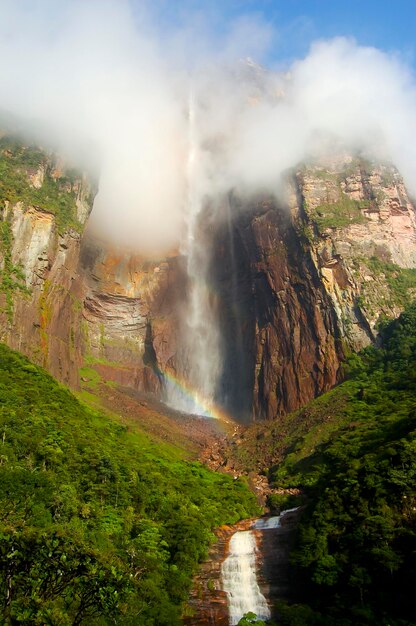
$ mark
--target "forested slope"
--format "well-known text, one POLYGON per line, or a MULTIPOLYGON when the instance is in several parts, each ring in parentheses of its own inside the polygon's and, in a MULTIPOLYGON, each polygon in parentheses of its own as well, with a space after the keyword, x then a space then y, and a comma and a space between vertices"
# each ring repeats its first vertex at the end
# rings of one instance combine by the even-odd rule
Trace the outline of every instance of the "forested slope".
POLYGON ((413 592, 416 582, 416 307, 414 303, 396 320, 385 326, 381 334, 381 347, 369 348, 349 360, 347 381, 308 408, 309 415, 319 415, 317 423, 306 433, 292 441, 291 451, 274 472, 275 485, 302 487, 307 498, 307 506, 301 520, 297 548, 293 556, 296 572, 296 583, 303 606, 282 608, 283 623, 290 624, 370 625, 381 624, 392 626, 416 624, 413 592), (332 427, 326 427, 325 414, 332 427))
POLYGON ((199 559, 203 557, 212 538, 212 528, 226 522, 230 523, 258 512, 255 500, 243 481, 209 471, 198 463, 186 460, 183 450, 154 442, 146 435, 87 407, 44 371, 17 353, 0 344, 0 552, 0 583, 1 623, 65 625, 74 624, 165 624, 171 626, 179 623, 182 601, 186 597, 191 575, 199 559))

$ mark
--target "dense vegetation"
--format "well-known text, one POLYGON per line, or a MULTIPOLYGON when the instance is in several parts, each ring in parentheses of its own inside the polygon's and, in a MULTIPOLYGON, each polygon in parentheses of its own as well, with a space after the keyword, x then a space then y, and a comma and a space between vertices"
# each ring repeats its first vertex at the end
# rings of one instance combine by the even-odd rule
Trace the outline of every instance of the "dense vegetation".
POLYGON ((376 624, 394 626, 415 624, 413 592, 416 580, 416 304, 412 304, 398 319, 383 328, 381 347, 367 349, 349 360, 347 381, 305 409, 317 419, 318 425, 293 440, 284 460, 273 473, 276 484, 286 487, 301 486, 306 493, 308 504, 301 520, 298 543, 294 556, 296 578, 303 604, 296 606, 281 606, 281 617, 284 624, 372 625, 376 624))
POLYGON ((13 236, 11 226, 9 220, 5 219, 4 221, 0 221, 0 253, 3 258, 2 268, 0 271, 0 293, 4 294, 5 300, 4 311, 10 324, 13 320, 13 293, 17 290, 23 293, 30 293, 26 285, 24 273, 22 267, 13 263, 12 254, 12 250, 13 236))
MULTIPOLYGON (((374 256, 369 259, 365 259, 364 262, 372 273, 376 276, 384 275, 389 291, 386 295, 386 303, 392 305, 397 304, 402 307, 407 305, 416 297, 416 268, 403 268, 393 263, 383 261, 374 256)), ((366 291, 366 285, 363 285, 362 296, 365 305, 366 291)))
POLYGON ((350 198, 345 194, 341 194, 340 198, 337 202, 325 203, 320 205, 313 210, 313 219, 318 228, 320 235, 327 229, 343 228, 353 224, 365 223, 366 219, 363 214, 361 209, 367 208, 370 202, 364 201, 360 202, 350 198))
POLYGON ((70 170, 58 177, 52 175, 52 165, 45 152, 35 146, 24 145, 20 139, 9 135, 0 137, 0 206, 7 200, 11 205, 21 202, 26 206, 34 206, 55 215, 59 232, 63 232, 69 228, 80 230, 82 225, 77 220, 76 200, 77 194, 75 182, 81 177, 76 171, 70 170), (31 184, 30 177, 36 174, 41 167, 44 173, 41 186, 37 188, 31 184))
POLYGON ((182 450, 154 442, 144 434, 87 407, 45 372, 0 343, 0 580, 0 597, 3 624, 57 625, 95 624, 174 625, 180 623, 181 602, 186 598, 191 576, 199 559, 205 556, 215 526, 258 513, 255 500, 243 481, 212 472, 195 462, 187 461, 182 450))

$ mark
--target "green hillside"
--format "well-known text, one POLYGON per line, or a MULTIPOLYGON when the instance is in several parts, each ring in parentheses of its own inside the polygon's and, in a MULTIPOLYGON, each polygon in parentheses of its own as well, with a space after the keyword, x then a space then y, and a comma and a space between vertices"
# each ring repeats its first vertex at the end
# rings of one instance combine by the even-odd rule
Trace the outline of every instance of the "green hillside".
MULTIPOLYGON (((380 348, 371 347, 351 358, 347 366, 347 380, 329 393, 288 417, 280 425, 280 440, 275 426, 258 427, 247 436, 245 447, 240 453, 240 459, 255 454, 276 464, 269 469, 274 486, 284 488, 297 487, 303 490, 306 506, 301 519, 296 550, 292 558, 295 568, 294 582, 301 605, 281 607, 282 624, 343 626, 362 625, 404 626, 416 623, 413 594, 416 582, 416 304, 412 304, 398 319, 383 328, 380 348)), ((272 496, 271 500, 279 501, 280 496, 272 496)))
POLYGON ((212 528, 257 513, 255 499, 242 480, 211 472, 198 463, 187 460, 182 449, 155 442, 148 436, 84 405, 44 371, 17 353, 0 344, 0 576, 0 599, 4 624, 91 625, 95 624, 174 625, 180 623, 181 604, 187 595, 191 577, 198 561, 205 556, 212 537, 212 528))

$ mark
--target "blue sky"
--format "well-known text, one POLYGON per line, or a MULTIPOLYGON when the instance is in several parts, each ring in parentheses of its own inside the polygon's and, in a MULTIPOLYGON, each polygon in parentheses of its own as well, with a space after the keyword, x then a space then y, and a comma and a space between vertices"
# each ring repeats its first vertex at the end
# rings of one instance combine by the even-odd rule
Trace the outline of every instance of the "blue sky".
POLYGON ((398 52, 412 67, 416 66, 416 0, 256 0, 157 0, 159 20, 168 28, 182 24, 192 15, 210 31, 211 37, 221 38, 242 15, 249 15, 272 26, 274 31, 273 43, 262 60, 268 64, 277 65, 302 57, 306 54, 312 41, 322 38, 331 38, 339 35, 355 37, 359 44, 373 46, 389 52, 398 52))

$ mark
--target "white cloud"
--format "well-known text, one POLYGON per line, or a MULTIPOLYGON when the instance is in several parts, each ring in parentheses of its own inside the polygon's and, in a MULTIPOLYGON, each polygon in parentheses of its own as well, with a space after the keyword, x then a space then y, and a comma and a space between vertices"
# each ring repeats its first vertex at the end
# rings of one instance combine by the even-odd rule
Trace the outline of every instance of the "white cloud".
POLYGON ((256 16, 244 16, 232 25, 226 37, 216 39, 208 29, 203 34, 192 19, 184 30, 160 32, 151 11, 133 12, 128 0, 96 0, 25 3, 0 0, 0 107, 29 119, 41 120, 49 130, 46 139, 57 141, 62 150, 82 161, 86 145, 93 146, 101 166, 100 189, 94 208, 95 219, 111 236, 142 251, 166 249, 177 245, 183 233, 187 202, 188 96, 191 81, 195 99, 199 166, 194 171, 199 196, 226 191, 232 187, 252 192, 262 188, 278 191, 281 174, 315 151, 322 137, 330 137, 352 149, 365 149, 392 161, 400 168, 411 191, 416 194, 416 88, 411 71, 398 59, 371 48, 360 47, 352 40, 342 38, 314 43, 307 57, 293 64, 288 76, 279 76, 252 65, 236 62, 236 57, 262 55, 273 39, 273 32, 256 16))

